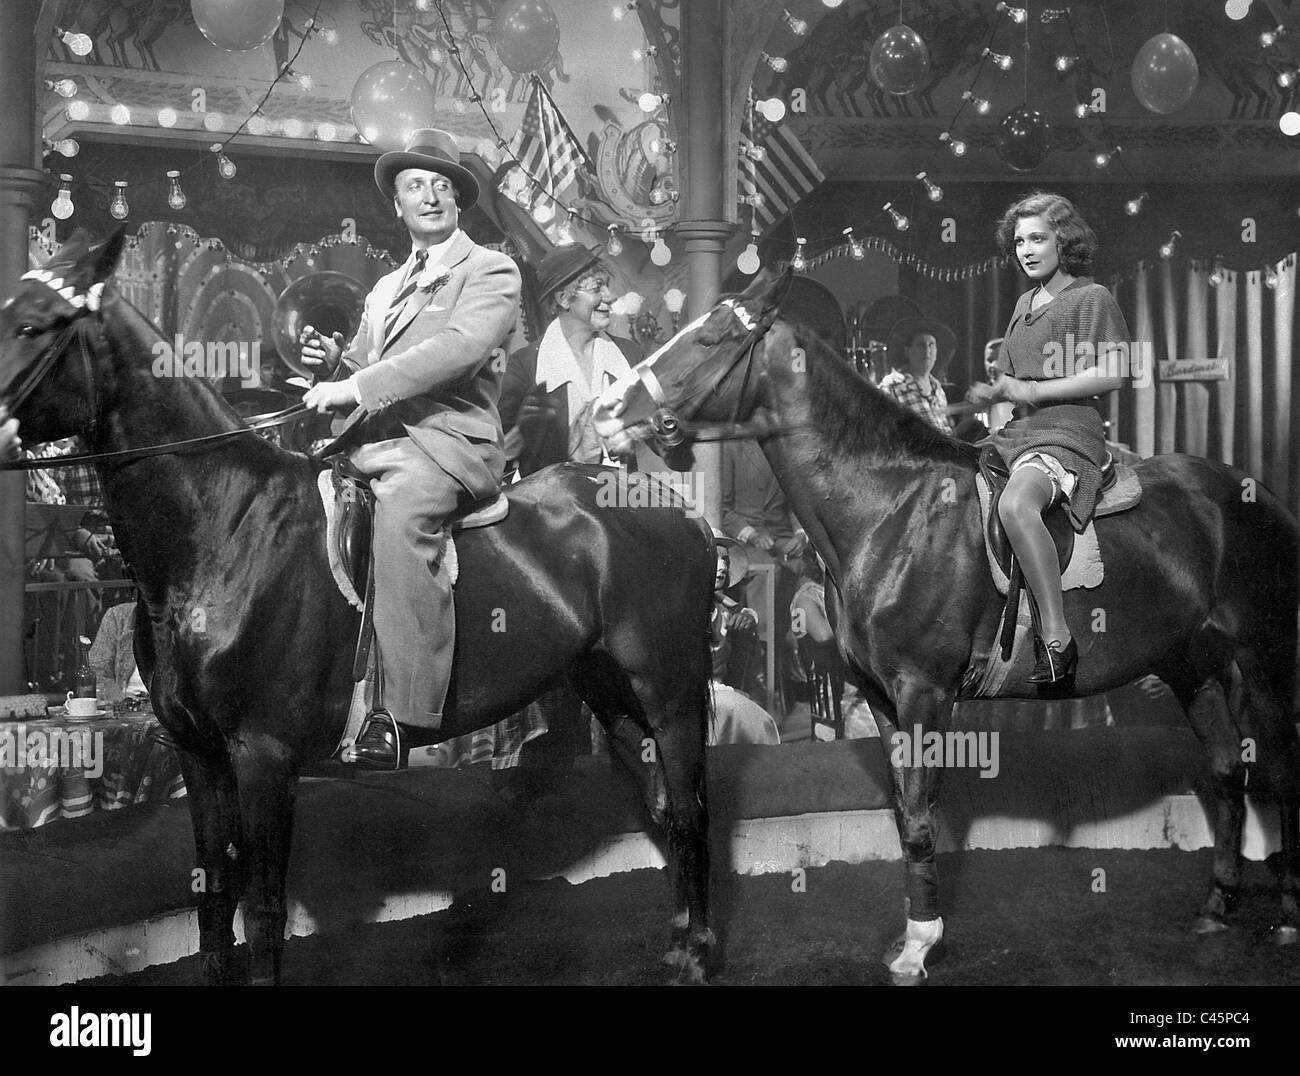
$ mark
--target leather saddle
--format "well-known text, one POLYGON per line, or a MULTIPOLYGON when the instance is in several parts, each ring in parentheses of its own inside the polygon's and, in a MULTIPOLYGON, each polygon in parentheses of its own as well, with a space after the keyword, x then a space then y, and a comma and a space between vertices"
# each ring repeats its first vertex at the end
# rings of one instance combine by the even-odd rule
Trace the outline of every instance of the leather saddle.
MULTIPOLYGON (((1001 521, 998 510, 1001 496, 1010 477, 1010 469, 993 445, 986 445, 982 450, 978 461, 981 474, 990 490, 990 503, 985 523, 988 542, 999 566, 1009 578, 1011 572, 1013 549, 1001 521)), ((1075 532, 1063 506, 1059 501, 1043 514, 1043 519, 1057 551, 1059 571, 1063 572, 1068 565, 1074 549, 1075 532)), ((1103 490, 1114 481, 1113 466, 1108 465, 1103 481, 1103 490)))
MULTIPOLYGON (((356 594, 364 596, 363 620, 354 667, 354 681, 365 678, 373 620, 374 582, 371 557, 375 497, 370 485, 370 477, 356 469, 346 455, 328 456, 338 520, 334 551, 356 594)), ((503 491, 458 510, 445 521, 444 534, 498 523, 508 515, 509 503, 503 491)))

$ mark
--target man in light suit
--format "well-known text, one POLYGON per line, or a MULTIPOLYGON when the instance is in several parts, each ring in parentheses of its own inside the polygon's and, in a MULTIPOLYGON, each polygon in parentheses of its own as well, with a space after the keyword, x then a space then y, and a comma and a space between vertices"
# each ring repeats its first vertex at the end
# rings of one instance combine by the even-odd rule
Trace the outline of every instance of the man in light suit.
POLYGON ((319 410, 356 407, 340 438, 356 467, 371 477, 376 503, 373 555, 375 570, 375 631, 389 712, 374 713, 360 731, 355 747, 356 762, 370 768, 394 769, 403 765, 410 747, 436 740, 450 678, 454 639, 454 604, 446 569, 439 563, 442 546, 439 531, 452 512, 497 495, 504 464, 503 437, 497 404, 520 294, 520 275, 511 258, 475 244, 458 228, 458 216, 476 202, 479 184, 462 164, 452 135, 427 128, 416 132, 405 151, 384 153, 375 165, 375 179, 412 235, 412 256, 398 269, 380 280, 369 295, 357 334, 345 351, 340 336, 330 341, 308 327, 303 333, 303 361, 335 367, 336 379, 313 385, 303 402, 319 410))

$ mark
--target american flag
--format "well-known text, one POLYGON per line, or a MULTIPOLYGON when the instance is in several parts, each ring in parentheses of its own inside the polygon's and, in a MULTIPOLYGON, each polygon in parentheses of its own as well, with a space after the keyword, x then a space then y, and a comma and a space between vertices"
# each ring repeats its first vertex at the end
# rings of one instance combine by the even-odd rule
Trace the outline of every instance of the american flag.
POLYGON ((741 149, 738 172, 739 196, 742 200, 757 193, 762 194, 762 204, 754 209, 754 224, 763 233, 824 180, 825 176, 793 131, 783 125, 772 123, 755 110, 752 99, 747 105, 740 133, 741 149), (759 146, 764 152, 762 160, 754 161, 747 151, 759 146))
POLYGON ((508 150, 520 163, 527 174, 555 198, 562 198, 569 186, 576 182, 579 169, 594 171, 586 154, 559 112, 541 80, 533 76, 529 98, 520 127, 509 145, 508 150))

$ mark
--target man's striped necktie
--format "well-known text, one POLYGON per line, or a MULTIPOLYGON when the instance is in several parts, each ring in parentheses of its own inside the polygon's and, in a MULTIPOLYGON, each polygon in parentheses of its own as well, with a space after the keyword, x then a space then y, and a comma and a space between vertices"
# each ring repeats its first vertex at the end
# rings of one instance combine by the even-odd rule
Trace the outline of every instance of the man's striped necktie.
POLYGON ((385 343, 392 332, 395 324, 405 303, 416 289, 418 278, 426 262, 428 251, 424 249, 420 249, 415 252, 415 262, 405 284, 395 296, 391 304, 385 323, 385 343))

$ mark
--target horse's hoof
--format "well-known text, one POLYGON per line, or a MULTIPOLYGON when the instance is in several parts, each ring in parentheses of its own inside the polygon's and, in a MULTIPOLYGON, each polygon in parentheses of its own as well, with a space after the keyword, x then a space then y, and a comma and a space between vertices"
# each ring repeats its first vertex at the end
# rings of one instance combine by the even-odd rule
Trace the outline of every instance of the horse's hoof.
POLYGON ((926 963, 928 959, 939 960, 944 954, 942 918, 928 921, 916 921, 909 919, 907 927, 883 955, 882 962, 888 969, 895 985, 917 985, 927 977, 926 963))
POLYGON ((1201 915, 1196 920, 1191 929, 1191 933, 1195 935, 1207 935, 1230 930, 1230 926, 1223 918, 1213 915, 1201 915))
POLYGON ((1300 929, 1293 925, 1285 924, 1274 927, 1272 931, 1272 940, 1275 945, 1280 946, 1296 945, 1300 940, 1300 929))
POLYGON ((928 985, 928 977, 924 972, 918 975, 897 974, 890 972, 890 981, 892 986, 908 987, 923 986, 928 985))

